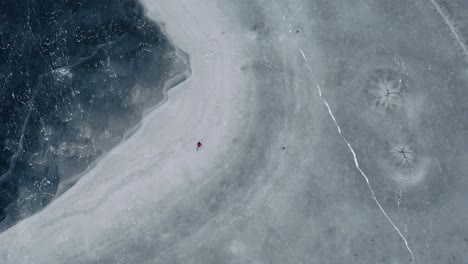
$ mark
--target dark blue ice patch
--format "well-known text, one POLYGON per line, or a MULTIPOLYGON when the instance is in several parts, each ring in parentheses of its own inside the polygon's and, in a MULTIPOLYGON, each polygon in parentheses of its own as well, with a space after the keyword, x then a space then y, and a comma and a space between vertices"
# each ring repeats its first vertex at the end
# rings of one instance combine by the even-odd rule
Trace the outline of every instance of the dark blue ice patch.
POLYGON ((154 105, 163 98, 162 89, 164 83, 175 74, 176 50, 157 25, 146 18, 142 6, 135 0, 111 0, 107 1, 79 0, 70 1, 38 0, 13 1, 8 0, 0 2, 0 199, 0 230, 3 230, 47 205, 55 195, 60 182, 83 171, 101 155, 123 140, 125 133, 141 122, 144 110, 154 105))

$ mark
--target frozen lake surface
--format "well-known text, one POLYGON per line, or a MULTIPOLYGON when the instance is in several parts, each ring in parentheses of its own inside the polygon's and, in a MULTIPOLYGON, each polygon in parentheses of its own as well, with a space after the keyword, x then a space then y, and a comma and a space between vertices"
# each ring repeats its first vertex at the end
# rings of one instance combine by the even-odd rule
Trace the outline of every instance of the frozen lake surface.
MULTIPOLYGON (((149 104, 141 123, 133 129, 124 130, 138 121, 118 127, 129 135, 115 144, 85 172, 57 183, 55 199, 42 210, 0 233, 0 263, 255 263, 434 263, 468 263, 468 132, 468 60, 467 55, 468 19, 461 10, 468 8, 462 0, 447 2, 436 0, 397 1, 345 0, 296 0, 274 1, 250 0, 142 0, 147 18, 156 22, 167 40, 169 61, 161 63, 179 75, 144 80, 145 87, 158 87, 160 103, 149 104), (204 144, 198 151, 195 144, 200 141, 204 144)), ((146 67, 135 71, 147 73, 146 67)))

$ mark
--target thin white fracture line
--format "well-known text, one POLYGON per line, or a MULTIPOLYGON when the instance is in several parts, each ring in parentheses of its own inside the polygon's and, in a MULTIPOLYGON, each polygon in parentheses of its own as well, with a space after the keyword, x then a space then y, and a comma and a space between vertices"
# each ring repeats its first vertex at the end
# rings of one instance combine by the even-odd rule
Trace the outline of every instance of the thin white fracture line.
POLYGON ((444 14, 444 13, 437 2, 434 0, 430 0, 430 1, 435 8, 437 12, 441 15, 445 22, 448 26, 450 29, 450 30, 455 37, 458 43, 462 49, 464 54, 464 55, 468 57, 468 51, 464 43, 458 33, 455 27, 450 21, 447 15, 444 14))
POLYGON ((314 83, 316 86, 318 90, 320 98, 321 96, 322 98, 322 95, 320 87, 317 82, 315 78, 315 75, 314 75, 312 70, 309 65, 305 54, 302 50, 302 49, 299 48, 300 53, 301 53, 303 58, 306 63, 306 67, 307 67, 313 79, 314 83))
POLYGON ((376 197, 375 193, 370 183, 369 179, 361 168, 360 168, 356 153, 355 152, 351 145, 342 133, 341 129, 337 122, 335 117, 328 103, 322 96, 321 90, 309 65, 305 53, 299 47, 299 50, 306 64, 307 69, 308 68, 313 79, 313 81, 317 88, 321 99, 324 104, 327 108, 330 115, 340 135, 344 141, 347 145, 353 156, 355 166, 364 178, 372 195, 373 199, 378 206, 380 210, 391 224, 405 243, 405 245, 411 256, 413 263, 415 263, 415 261, 413 253, 409 246, 408 242, 397 226, 394 223, 385 211, 376 197))
MULTIPOLYGON (((340 135, 342 135, 341 130, 341 129, 338 124, 335 118, 327 101, 325 100, 321 97, 323 102, 326 106, 328 109, 328 111, 332 119, 335 124, 340 135)), ((346 142, 346 139, 345 140, 346 142)))
POLYGON ((365 179, 372 194, 373 199, 387 219, 398 233, 404 242, 407 249, 411 255, 413 262, 414 263, 416 262, 415 261, 413 253, 409 246, 408 242, 399 229, 387 214, 377 199, 375 195, 375 193, 370 183, 368 178, 359 165, 356 154, 354 150, 349 143, 346 138, 342 135, 342 136, 348 147, 352 153, 354 160, 355 165, 361 174, 365 179))

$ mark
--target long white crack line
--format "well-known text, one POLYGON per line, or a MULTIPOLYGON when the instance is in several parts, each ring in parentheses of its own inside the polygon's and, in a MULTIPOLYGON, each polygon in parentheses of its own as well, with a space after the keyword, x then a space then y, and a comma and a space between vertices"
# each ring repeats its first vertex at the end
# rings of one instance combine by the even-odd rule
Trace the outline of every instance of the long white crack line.
POLYGON ((364 178, 372 195, 373 199, 378 206, 380 210, 396 231, 404 242, 405 245, 411 256, 411 260, 415 263, 415 261, 413 253, 409 246, 407 239, 403 235, 402 233, 387 214, 376 197, 373 189, 369 181, 369 179, 361 168, 360 168, 356 153, 355 152, 351 145, 342 133, 341 129, 337 122, 335 117, 328 103, 322 95, 321 89, 316 80, 312 70, 309 64, 306 56, 304 52, 299 47, 299 52, 300 52, 312 77, 314 83, 317 88, 320 98, 324 104, 327 108, 330 115, 340 135, 344 141, 347 145, 353 156, 355 166, 360 173, 364 178))
POLYGON ((436 10, 436 11, 442 18, 446 24, 449 28, 455 39, 461 48, 464 55, 468 57, 468 51, 461 36, 460 35, 457 31, 456 26, 451 22, 449 17, 443 11, 439 4, 434 0, 429 0, 436 10))

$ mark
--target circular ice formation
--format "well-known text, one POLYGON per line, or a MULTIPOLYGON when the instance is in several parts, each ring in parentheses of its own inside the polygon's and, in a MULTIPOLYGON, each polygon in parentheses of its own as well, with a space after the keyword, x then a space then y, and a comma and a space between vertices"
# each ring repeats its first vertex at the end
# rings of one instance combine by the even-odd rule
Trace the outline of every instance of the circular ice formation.
POLYGON ((400 77, 398 73, 393 70, 389 69, 378 69, 371 73, 369 82, 366 90, 370 100, 378 106, 382 107, 386 109, 390 109, 398 107, 401 107, 403 103, 403 99, 407 89, 407 86, 403 79, 400 77))
POLYGON ((408 143, 398 143, 390 147, 390 154, 395 164, 396 165, 403 168, 407 169, 411 169, 416 161, 416 154, 412 145, 408 143))
POLYGON ((406 142, 399 142, 389 146, 388 151, 388 155, 389 159, 386 159, 385 166, 389 177, 396 182, 403 185, 413 185, 418 183, 422 181, 427 173, 430 166, 430 159, 426 157, 419 157, 416 152, 413 144, 406 142))

